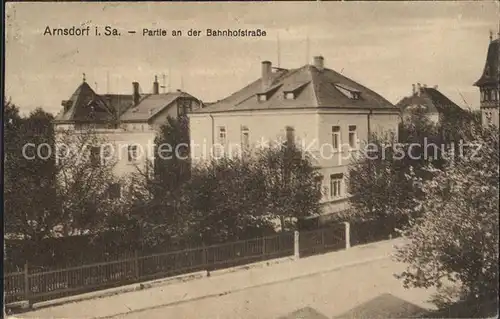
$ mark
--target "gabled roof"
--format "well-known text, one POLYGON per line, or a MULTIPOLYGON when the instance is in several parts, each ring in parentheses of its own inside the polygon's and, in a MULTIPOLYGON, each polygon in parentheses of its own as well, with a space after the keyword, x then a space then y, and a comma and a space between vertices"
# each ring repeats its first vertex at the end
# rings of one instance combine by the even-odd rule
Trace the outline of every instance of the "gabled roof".
POLYGON ((330 69, 325 68, 321 70, 312 65, 306 65, 300 68, 288 70, 280 69, 273 73, 270 88, 277 89, 264 101, 259 101, 257 96, 263 93, 261 78, 255 81, 224 99, 216 102, 202 109, 198 109, 192 113, 204 113, 227 112, 247 110, 299 109, 330 108, 384 109, 398 111, 394 105, 378 94, 356 82, 330 69), (360 99, 351 99, 336 88, 334 84, 342 84, 347 87, 352 88, 360 92, 360 99), (285 99, 285 92, 296 91, 295 99, 285 99))
POLYGON ((160 94, 151 94, 143 96, 137 106, 129 108, 125 113, 120 116, 120 120, 125 121, 146 121, 150 119, 156 115, 171 104, 176 100, 181 97, 187 97, 195 99, 194 97, 189 94, 185 92, 178 92, 172 92, 160 94))
POLYGON ((488 49, 486 62, 483 71, 481 78, 474 83, 474 86, 481 86, 489 84, 498 85, 500 79, 499 76, 499 67, 500 67, 499 63, 500 55, 499 57, 500 43, 500 39, 496 39, 491 42, 488 49))
POLYGON ((187 93, 181 91, 159 94, 141 94, 139 97, 139 104, 134 107, 133 102, 133 95, 121 94, 109 94, 99 95, 84 81, 72 95, 70 99, 63 102, 64 109, 55 117, 55 122, 102 122, 125 121, 147 121, 156 115, 175 101, 178 97, 187 97, 198 100, 187 93))
POLYGON ((395 105, 404 113, 407 109, 411 107, 418 106, 424 109, 426 113, 439 113, 443 114, 449 112, 455 113, 464 111, 460 107, 448 98, 435 88, 420 87, 420 94, 414 94, 410 96, 404 98, 395 105))
POLYGON ((95 93, 89 85, 85 82, 83 82, 72 95, 69 100, 63 102, 67 108, 66 112, 64 109, 55 117, 55 121, 88 120, 90 119, 98 121, 103 121, 112 120, 116 118, 115 110, 107 104, 103 98, 95 93))

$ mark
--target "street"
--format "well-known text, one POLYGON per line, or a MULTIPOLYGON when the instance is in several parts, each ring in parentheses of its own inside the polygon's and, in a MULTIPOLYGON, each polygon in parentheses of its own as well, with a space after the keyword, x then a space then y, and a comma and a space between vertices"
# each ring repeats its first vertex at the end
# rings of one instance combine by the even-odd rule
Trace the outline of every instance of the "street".
POLYGON ((209 298, 182 304, 132 313, 116 317, 129 319, 136 318, 205 318, 210 319, 259 318, 277 318, 304 307, 310 307, 330 318, 337 316, 382 294, 387 293, 424 308, 432 308, 426 302, 431 293, 424 290, 405 290, 399 281, 392 276, 393 273, 402 269, 401 265, 397 264, 389 259, 385 259, 340 270, 261 287, 251 288, 246 290, 217 297, 209 298))
MULTIPOLYGON (((392 261, 391 256, 395 245, 403 244, 399 238, 356 247, 346 250, 319 255, 279 264, 227 273, 213 273, 212 276, 186 282, 160 286, 103 298, 98 298, 38 309, 17 316, 24 318, 211 318, 277 318, 305 307, 309 307, 331 318, 340 315, 377 298, 373 312, 387 303, 387 296, 394 309, 407 308, 406 305, 394 306, 394 298, 424 308, 433 308, 426 303, 432 292, 423 290, 405 290, 393 274, 403 270, 404 265, 392 261)), ((383 317, 389 317, 395 310, 387 310, 383 317)), ((398 313, 400 318, 405 315, 398 313)))

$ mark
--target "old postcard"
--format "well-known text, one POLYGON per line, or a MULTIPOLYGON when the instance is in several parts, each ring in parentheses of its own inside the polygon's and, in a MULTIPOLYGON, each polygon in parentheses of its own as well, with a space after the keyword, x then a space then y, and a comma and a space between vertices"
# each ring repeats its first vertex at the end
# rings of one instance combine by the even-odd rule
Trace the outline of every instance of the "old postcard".
POLYGON ((14 318, 271 318, 494 318, 498 311, 499 197, 500 7, 497 1, 466 2, 276 2, 10 2, 5 5, 5 84, 3 108, 4 178, 4 312, 14 318))

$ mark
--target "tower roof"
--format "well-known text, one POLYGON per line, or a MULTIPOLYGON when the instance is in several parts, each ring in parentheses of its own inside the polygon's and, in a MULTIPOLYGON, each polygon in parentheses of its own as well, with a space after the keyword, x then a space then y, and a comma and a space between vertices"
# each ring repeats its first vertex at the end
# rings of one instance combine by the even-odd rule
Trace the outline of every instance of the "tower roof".
POLYGON ((486 85, 498 85, 499 81, 499 69, 500 65, 499 61, 500 57, 499 50, 500 52, 500 38, 491 41, 488 49, 486 61, 485 66, 483 70, 482 76, 473 85, 478 87, 486 85))

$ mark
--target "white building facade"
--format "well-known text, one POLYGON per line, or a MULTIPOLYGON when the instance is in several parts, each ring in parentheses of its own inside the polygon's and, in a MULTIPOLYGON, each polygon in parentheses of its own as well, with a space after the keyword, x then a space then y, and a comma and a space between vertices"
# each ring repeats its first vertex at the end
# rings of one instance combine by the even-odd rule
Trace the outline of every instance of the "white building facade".
POLYGON ((180 91, 163 93, 159 93, 159 84, 155 78, 152 93, 140 93, 139 83, 133 81, 133 89, 132 94, 97 94, 85 81, 79 86, 70 99, 62 102, 64 108, 56 117, 53 123, 59 143, 71 143, 71 136, 78 137, 91 132, 97 137, 93 140, 100 145, 88 145, 95 156, 99 157, 98 161, 107 160, 114 162, 113 172, 116 177, 125 177, 139 170, 144 171, 147 167, 146 163, 154 161, 155 141, 161 126, 167 122, 167 117, 178 118, 203 106, 202 102, 188 93, 180 91))
POLYGON ((189 114, 192 153, 195 163, 200 160, 208 159, 217 154, 217 145, 223 145, 227 154, 242 149, 270 145, 277 140, 291 138, 304 150, 308 152, 323 176, 322 182, 324 210, 326 215, 348 209, 347 176, 350 161, 364 146, 372 134, 387 134, 396 139, 401 114, 395 106, 376 93, 330 69, 324 68, 324 57, 315 57, 313 65, 307 65, 297 69, 288 70, 275 68, 267 61, 262 62, 262 71, 261 78, 223 100, 189 114), (215 153, 211 152, 215 145, 215 153))

